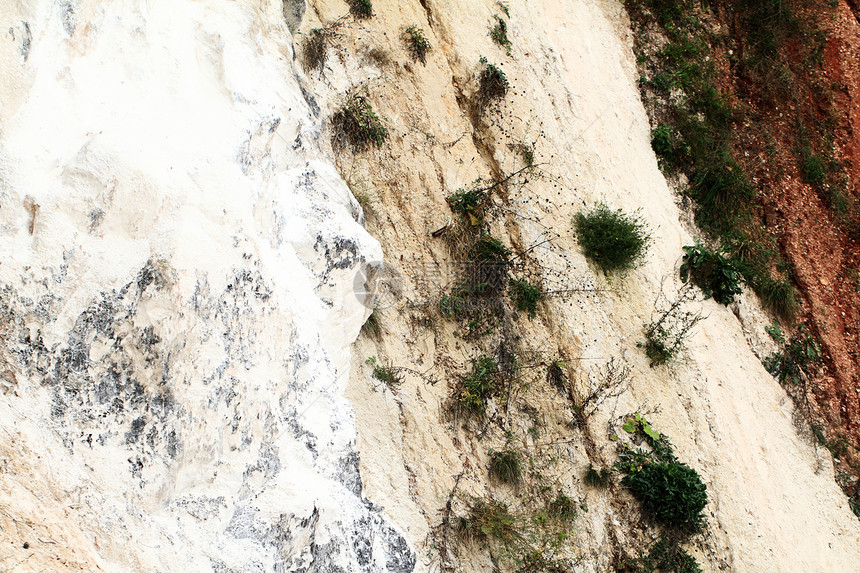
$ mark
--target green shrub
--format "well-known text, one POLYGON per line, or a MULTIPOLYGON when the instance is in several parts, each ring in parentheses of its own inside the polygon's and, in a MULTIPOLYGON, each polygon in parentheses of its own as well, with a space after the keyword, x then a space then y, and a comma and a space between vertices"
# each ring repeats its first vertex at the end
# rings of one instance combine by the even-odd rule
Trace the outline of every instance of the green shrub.
POLYGON ((479 499, 472 502, 468 514, 458 520, 458 528, 465 539, 476 541, 486 541, 489 537, 506 545, 510 544, 522 537, 518 529, 516 517, 510 511, 506 503, 491 499, 487 501, 479 499))
POLYGON ((849 506, 852 512, 856 517, 860 518, 860 502, 857 498, 853 497, 849 497, 849 506))
POLYGON ((511 148, 521 157, 526 167, 532 167, 535 162, 535 144, 517 143, 511 148))
POLYGON ((515 485, 519 483, 522 477, 521 456, 518 452, 511 450, 496 451, 490 450, 490 459, 489 470, 490 476, 502 483, 511 485, 515 485))
POLYGON ((480 415, 484 412, 487 400, 496 393, 498 389, 496 377, 499 371, 496 361, 490 357, 484 356, 476 360, 470 373, 463 379, 459 389, 456 394, 456 400, 459 406, 468 413, 480 415))
POLYGON ((470 260, 476 262, 496 264, 506 266, 509 262, 511 251, 498 239, 488 234, 483 234, 474 243, 469 252, 470 260))
POLYGON ((402 381, 395 368, 379 363, 376 357, 374 356, 367 359, 366 363, 372 367, 372 376, 378 380, 384 383, 393 390, 397 388, 402 382, 402 381))
POLYGON ((404 40, 411 56, 414 61, 419 61, 426 64, 426 56, 432 49, 429 41, 424 34, 423 29, 413 26, 408 26, 404 33, 404 40))
POLYGON ((577 517, 577 508, 578 506, 577 501, 563 493, 558 493, 556 497, 549 502, 546 507, 546 512, 548 516, 561 521, 571 521, 577 517))
POLYGON ((479 87, 476 96, 477 107, 479 111, 484 109, 487 105, 493 101, 504 98, 509 88, 509 82, 503 70, 496 65, 488 63, 486 59, 481 57, 480 62, 484 67, 480 75, 479 82, 479 87))
POLYGON ((677 134, 671 127, 665 124, 660 124, 658 127, 652 130, 651 146, 657 157, 662 169, 671 169, 679 167, 681 164, 682 151, 678 148, 680 147, 677 134))
POLYGON ((439 305, 440 313, 446 318, 451 319, 459 317, 464 313, 466 301, 463 298, 458 291, 449 295, 444 295, 440 298, 439 305))
POLYGON ((681 349, 681 345, 676 345, 673 340, 670 340, 670 333, 661 326, 657 325, 653 330, 649 329, 646 334, 646 341, 644 344, 644 351, 649 359, 651 367, 667 364, 675 358, 681 349))
POLYGON ((600 204, 588 214, 579 213, 575 216, 574 223, 577 239, 582 247, 586 256, 596 263, 605 271, 614 271, 632 268, 645 257, 650 239, 646 226, 638 217, 625 214, 621 210, 613 211, 603 204, 600 204))
POLYGON ((778 325, 774 325, 765 329, 775 341, 781 345, 781 349, 763 360, 763 364, 770 374, 776 378, 782 384, 789 382, 796 385, 802 383, 805 377, 813 373, 822 360, 822 353, 820 345, 814 337, 809 334, 805 327, 801 325, 789 341, 786 340, 778 325))
POLYGON ((333 144, 336 148, 343 149, 347 144, 356 152, 365 150, 369 145, 382 146, 388 134, 380 119, 374 111, 367 97, 360 94, 351 94, 344 106, 333 115, 331 121, 333 128, 333 144))
POLYGON ((348 0, 350 12, 356 19, 366 19, 372 17, 372 0, 348 0))
POLYGON ((540 286, 531 284, 524 280, 510 279, 510 292, 516 308, 520 311, 527 312, 530 319, 536 318, 537 304, 543 297, 543 293, 540 286))
MULTIPOLYGON (((459 214, 470 226, 479 226, 483 224, 484 220, 484 211, 488 197, 488 190, 476 187, 468 190, 462 188, 447 197, 446 200, 451 210, 455 213, 459 214)), ((476 182, 477 185, 481 184, 476 182)))
POLYGON ((638 573, 653 573, 657 572, 666 573, 701 573, 702 571, 696 559, 686 551, 680 547, 677 540, 670 540, 662 536, 649 550, 647 554, 641 554, 635 561, 627 563, 628 568, 638 573))
POLYGON ((497 15, 494 16, 496 23, 491 29, 490 34, 491 39, 506 50, 506 54, 510 57, 512 44, 507 35, 507 25, 504 19, 497 15))
POLYGON ((621 482, 630 488, 635 497, 642 502, 644 508, 659 522, 670 527, 693 530, 698 530, 703 522, 703 510, 707 503, 706 487, 696 471, 682 462, 645 464, 640 471, 625 476, 621 482))
POLYGON ((740 272, 731 261, 717 252, 712 252, 698 244, 694 246, 683 246, 685 253, 680 270, 680 279, 686 283, 688 279, 701 288, 706 299, 712 297, 718 302, 726 306, 734 301, 734 297, 742 292, 741 286, 743 279, 740 272))

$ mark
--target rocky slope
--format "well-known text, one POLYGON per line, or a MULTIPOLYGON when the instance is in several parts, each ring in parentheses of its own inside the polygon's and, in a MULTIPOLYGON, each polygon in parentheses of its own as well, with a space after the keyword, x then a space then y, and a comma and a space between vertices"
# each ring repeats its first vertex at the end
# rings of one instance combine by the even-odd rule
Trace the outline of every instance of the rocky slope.
POLYGON ((206 571, 410 571, 415 558, 407 542, 361 494, 352 410, 342 395, 349 367, 348 349, 367 313, 352 291, 352 277, 365 261, 380 258, 379 246, 361 227, 358 207, 319 147, 319 123, 294 76, 290 38, 279 6, 252 2, 53 2, 3 3, 0 18, 9 29, 2 46, 2 266, 2 467, 0 485, 3 570, 206 571))
MULTIPOLYGON (((675 444, 678 457, 698 470, 708 487, 707 527, 686 545, 706 571, 852 571, 860 548, 860 529, 833 477, 832 465, 793 423, 793 405, 756 356, 766 351, 765 314, 749 296, 729 310, 710 301, 693 303, 705 312, 682 363, 653 369, 636 345, 661 293, 674 297, 680 248, 694 239, 649 147, 649 122, 639 98, 628 20, 620 3, 594 0, 486 1, 430 0, 374 3, 372 18, 354 19, 342 1, 117 2, 7 2, 0 10, 6 34, 0 52, 0 185, 2 316, 0 515, 3 521, 0 561, 6 570, 205 571, 482 571, 522 567, 521 556, 496 545, 460 539, 453 524, 475 497, 505 500, 516 514, 539 524, 534 504, 543 486, 576 500, 578 517, 551 548, 576 571, 607 571, 649 544, 657 533, 618 481, 604 491, 584 485, 587 464, 613 464, 622 416, 639 410, 675 444), (519 272, 551 293, 532 321, 503 301, 502 317, 487 334, 439 314, 439 297, 451 293, 459 275, 448 195, 480 178, 496 181, 521 173, 492 191, 491 232, 518 255, 519 272), (654 240, 645 264, 624 275, 605 275, 585 260, 572 236, 571 217, 598 202, 642 214, 654 240), (483 422, 450 412, 451 396, 477 356, 511 356, 507 400, 492 399, 483 422), (365 93, 389 132, 380 149, 330 151, 331 119, 349 93, 365 93), (601 376, 612 358, 629 366, 622 392, 577 426, 571 402, 554 389, 546 369, 559 359, 580 389, 601 376), (480 111, 474 107, 481 55, 504 69, 511 86, 503 100, 480 111), (523 452, 528 474, 518 489, 487 479, 488 452, 505 448, 523 452), (320 68, 302 67, 300 46, 324 25, 327 59, 320 68), (423 64, 410 58, 402 36, 408 26, 421 27, 433 48, 423 64), (510 56, 487 35, 497 16, 505 21, 512 46, 510 56), (380 383, 365 359, 395 367, 399 384, 380 383), (372 306, 365 293, 378 290, 373 328, 358 333, 372 306), (524 171, 523 146, 534 151, 535 169, 524 171)), ((528 526, 536 544, 549 530, 528 526)))

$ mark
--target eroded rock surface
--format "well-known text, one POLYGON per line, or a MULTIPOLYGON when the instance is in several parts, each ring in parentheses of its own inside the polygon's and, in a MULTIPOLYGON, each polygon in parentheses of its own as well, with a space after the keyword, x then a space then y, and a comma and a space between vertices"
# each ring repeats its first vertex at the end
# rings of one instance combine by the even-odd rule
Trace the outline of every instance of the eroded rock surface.
POLYGON ((0 47, 0 71, 5 79, 0 99, 0 227, 4 248, 0 274, 0 360, 2 364, 0 505, 3 570, 407 572, 414 568, 414 551, 380 511, 362 497, 352 408, 341 396, 349 368, 349 349, 367 312, 352 283, 363 264, 381 259, 379 246, 358 223, 360 210, 319 147, 319 127, 293 71, 291 38, 279 2, 47 2, 3 3, 0 20, 9 31, 0 47))

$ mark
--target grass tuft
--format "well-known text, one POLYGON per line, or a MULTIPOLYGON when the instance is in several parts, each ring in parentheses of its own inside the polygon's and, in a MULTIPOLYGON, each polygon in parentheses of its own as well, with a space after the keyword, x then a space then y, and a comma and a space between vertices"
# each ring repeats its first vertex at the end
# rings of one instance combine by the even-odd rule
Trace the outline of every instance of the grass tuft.
POLYGON ((381 147, 389 134, 380 119, 374 111, 368 99, 365 95, 354 93, 349 96, 344 106, 333 115, 331 121, 333 128, 332 144, 337 149, 342 149, 349 145, 355 152, 363 151, 372 145, 381 147))
POLYGON ((491 450, 490 453, 489 475, 501 483, 512 485, 518 485, 522 477, 521 456, 518 452, 511 450, 495 451, 491 450))

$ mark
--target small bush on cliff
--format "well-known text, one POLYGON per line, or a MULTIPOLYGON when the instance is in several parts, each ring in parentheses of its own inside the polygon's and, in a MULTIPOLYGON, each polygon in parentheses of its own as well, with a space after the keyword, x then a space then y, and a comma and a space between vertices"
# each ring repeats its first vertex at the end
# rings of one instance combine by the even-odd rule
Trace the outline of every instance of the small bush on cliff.
POLYGON ((640 553, 639 557, 633 560, 627 560, 618 570, 631 573, 654 573, 658 572, 669 573, 701 573, 702 571, 696 559, 681 547, 677 539, 666 538, 662 537, 650 547, 647 553, 640 553))
POLYGON ((482 234, 475 241, 470 248, 467 255, 471 266, 469 278, 470 282, 469 286, 473 294, 491 294, 503 292, 507 282, 508 268, 510 264, 511 252, 500 240, 488 234, 482 234))
POLYGON ((645 223, 638 217, 625 214, 620 210, 612 211, 606 205, 600 204, 588 214, 578 213, 573 221, 578 241, 583 248, 585 255, 596 263, 605 271, 613 271, 633 268, 646 254, 650 238, 645 223))
POLYGON ((426 56, 432 49, 429 41, 424 34, 423 30, 414 26, 409 26, 404 33, 404 41, 411 56, 414 61, 419 61, 426 64, 426 56))
POLYGON ((659 522, 667 526, 698 531, 703 522, 703 510, 707 503, 706 487, 696 471, 683 463, 675 462, 673 463, 654 463, 644 465, 641 470, 623 477, 622 483, 630 488, 635 497, 641 501, 645 509, 659 522))
POLYGON ((355 93, 349 96, 344 106, 333 115, 331 121, 333 128, 332 144, 335 148, 342 149, 348 145, 356 152, 362 151, 371 145, 381 147, 389 134, 380 119, 374 111, 366 95, 355 93))
POLYGON ((623 429, 637 440, 644 440, 650 449, 635 449, 623 444, 615 468, 626 474, 622 481, 657 522, 682 532, 698 531, 703 523, 703 510, 707 502, 706 487, 695 470, 677 460, 668 438, 654 429, 641 414, 636 413, 626 417, 623 429))
POLYGON ((734 296, 743 292, 741 287, 743 280, 741 273, 730 260, 724 257, 718 252, 713 252, 699 244, 682 248, 685 252, 680 270, 680 279, 686 283, 688 279, 701 288, 706 299, 712 297, 718 302, 726 306, 734 301, 734 296))
POLYGON ((476 360, 470 373, 464 377, 455 397, 459 407, 468 413, 482 415, 485 409, 487 400, 497 392, 498 388, 496 377, 500 370, 496 362, 492 357, 484 356, 476 360))
POLYGON ((511 485, 515 485, 519 483, 522 476, 521 457, 518 452, 511 450, 496 451, 490 450, 489 475, 502 483, 511 485))
POLYGON ((799 326, 796 333, 787 341, 778 324, 775 324, 765 329, 776 342, 781 345, 781 349, 763 360, 763 364, 770 374, 782 384, 789 382, 795 385, 802 384, 818 367, 822 359, 822 351, 819 343, 808 331, 803 325, 799 326))
POLYGON ((459 189, 454 193, 448 196, 446 200, 451 210, 461 216, 465 224, 472 227, 480 227, 484 222, 484 214, 489 198, 489 194, 487 189, 473 185, 472 189, 459 189))
POLYGON ((646 341, 637 343, 637 346, 644 348, 646 355, 650 360, 651 367, 667 364, 677 358, 683 349, 686 342, 692 335, 695 327, 704 317, 700 311, 692 311, 686 310, 687 304, 696 300, 697 296, 692 285, 686 284, 679 291, 674 299, 669 300, 661 293, 656 304, 658 314, 656 319, 645 326, 646 341))
POLYGON ((479 111, 483 110, 487 105, 493 101, 504 98, 509 88, 509 83, 507 77, 501 68, 493 64, 488 63, 486 59, 481 56, 480 63, 484 66, 479 79, 479 86, 476 96, 477 107, 479 111))
POLYGON ((302 48, 302 64, 306 71, 317 69, 322 70, 327 59, 328 34, 324 28, 315 28, 310 31, 309 35, 305 38, 302 48))
POLYGON ((611 478, 611 473, 609 469, 605 467, 599 469, 599 470, 590 463, 584 475, 584 482, 587 486, 602 489, 606 488, 610 484, 611 478))
POLYGON ((505 49, 508 56, 511 55, 512 44, 507 35, 507 25, 504 19, 497 15, 493 17, 497 23, 490 29, 490 37, 494 42, 505 49))
POLYGON ((578 504, 575 499, 563 493, 558 493, 556 497, 549 501, 546 506, 546 513, 550 518, 568 522, 574 520, 578 514, 577 510, 578 504))
POLYGON ((486 500, 478 499, 473 501, 466 516, 459 518, 456 526, 462 537, 466 540, 483 542, 490 538, 494 539, 506 545, 511 543, 521 538, 521 534, 517 527, 516 517, 511 513, 506 503, 492 499, 486 500))
POLYGON ((526 312, 530 319, 536 318, 537 304, 543 297, 543 293, 539 285, 533 285, 524 280, 510 279, 510 293, 516 307, 519 311, 526 312))
POLYGON ((373 13, 372 4, 371 0, 350 0, 348 1, 350 12, 356 19, 366 19, 372 17, 373 13))
POLYGON ((372 367, 372 376, 376 379, 382 382, 391 389, 394 390, 402 384, 402 380, 396 368, 378 362, 376 356, 374 356, 367 359, 366 363, 372 367))

